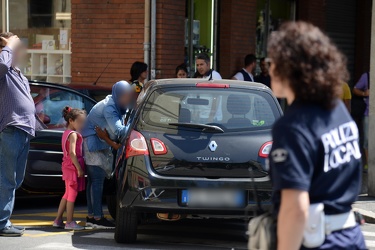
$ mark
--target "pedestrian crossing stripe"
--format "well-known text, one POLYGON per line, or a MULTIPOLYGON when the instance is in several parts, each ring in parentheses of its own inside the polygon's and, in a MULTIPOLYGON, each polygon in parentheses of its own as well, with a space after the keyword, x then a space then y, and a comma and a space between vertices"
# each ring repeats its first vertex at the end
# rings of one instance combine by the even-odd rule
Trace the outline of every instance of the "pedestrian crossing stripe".
POLYGON ((362 232, 365 237, 367 236, 368 237, 375 237, 375 232, 372 232, 364 231, 362 232))
POLYGON ((371 241, 367 240, 365 241, 366 243, 366 247, 370 249, 374 249, 375 247, 375 241, 371 241))

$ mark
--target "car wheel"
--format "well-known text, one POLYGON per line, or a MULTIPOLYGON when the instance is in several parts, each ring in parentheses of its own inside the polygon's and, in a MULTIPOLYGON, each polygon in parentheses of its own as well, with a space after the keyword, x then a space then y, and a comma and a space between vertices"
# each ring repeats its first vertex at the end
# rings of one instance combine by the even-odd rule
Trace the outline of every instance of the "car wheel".
POLYGON ((130 209, 122 209, 118 207, 117 206, 116 223, 115 235, 114 237, 117 243, 133 243, 137 240, 137 236, 138 216, 136 212, 134 212, 130 209))

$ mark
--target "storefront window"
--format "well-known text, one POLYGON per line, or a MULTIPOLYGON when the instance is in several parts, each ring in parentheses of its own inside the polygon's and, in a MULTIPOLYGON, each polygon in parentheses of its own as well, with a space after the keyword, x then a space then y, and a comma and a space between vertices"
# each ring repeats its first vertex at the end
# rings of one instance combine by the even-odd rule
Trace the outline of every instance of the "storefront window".
POLYGON ((216 43, 215 38, 215 8, 216 0, 187 0, 186 14, 185 25, 185 62, 190 70, 191 77, 195 71, 195 56, 199 53, 206 53, 211 56, 211 67, 214 68, 215 66, 215 51, 214 51, 216 43), (193 22, 189 21, 193 18, 193 22))
POLYGON ((257 58, 266 57, 266 49, 268 37, 271 32, 278 29, 282 22, 295 19, 295 0, 257 0, 257 16, 256 39, 256 54, 257 58))
POLYGON ((31 80, 36 80, 57 83, 69 83, 71 80, 71 52, 70 48, 71 24, 71 0, 11 0, 9 3, 9 8, 6 12, 9 16, 9 31, 18 35, 23 42, 28 48, 28 58, 24 63, 22 69, 23 73, 31 80))

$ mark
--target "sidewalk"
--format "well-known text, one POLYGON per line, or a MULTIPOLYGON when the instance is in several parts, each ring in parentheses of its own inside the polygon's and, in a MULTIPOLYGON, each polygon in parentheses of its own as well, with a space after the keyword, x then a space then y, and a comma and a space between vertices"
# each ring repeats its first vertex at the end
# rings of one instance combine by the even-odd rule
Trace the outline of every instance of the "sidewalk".
POLYGON ((358 198, 358 201, 353 204, 353 210, 358 212, 363 215, 364 219, 365 219, 366 223, 370 223, 375 224, 375 197, 369 197, 367 194, 367 173, 363 173, 362 187, 361 194, 358 198))
POLYGON ((364 219, 365 219, 366 223, 370 223, 375 224, 375 197, 370 197, 366 195, 368 194, 363 194, 359 196, 358 201, 353 204, 353 210, 358 212, 363 215, 364 219))

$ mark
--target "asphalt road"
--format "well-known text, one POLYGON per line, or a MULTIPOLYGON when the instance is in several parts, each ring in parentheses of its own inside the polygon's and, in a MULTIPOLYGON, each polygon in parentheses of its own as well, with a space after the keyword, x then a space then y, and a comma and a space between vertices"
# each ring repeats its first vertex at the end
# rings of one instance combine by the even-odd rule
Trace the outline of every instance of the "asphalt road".
MULTIPOLYGON (((0 249, 49 249, 53 250, 68 249, 103 249, 110 250, 115 249, 142 250, 140 249, 155 250, 163 249, 170 250, 174 249, 189 250, 220 250, 218 249, 235 250, 246 249, 246 241, 245 237, 246 227, 246 223, 238 220, 187 220, 176 222, 155 222, 151 224, 139 226, 138 235, 138 243, 131 245, 124 245, 118 244, 113 240, 114 230, 88 230, 77 232, 55 229, 51 227, 60 198, 42 197, 40 198, 18 198, 16 201, 16 206, 12 220, 14 224, 26 226, 27 229, 24 236, 19 238, 0 238, 0 249)), ((366 238, 369 249, 375 249, 375 225, 368 224, 363 226, 363 230, 366 238)), ((86 216, 84 202, 78 202, 76 210, 76 221, 83 221, 86 216)))

